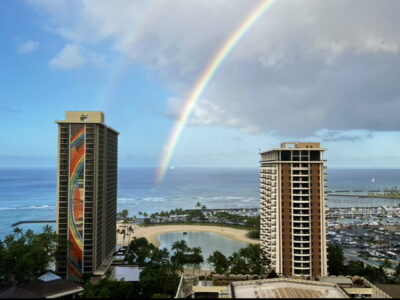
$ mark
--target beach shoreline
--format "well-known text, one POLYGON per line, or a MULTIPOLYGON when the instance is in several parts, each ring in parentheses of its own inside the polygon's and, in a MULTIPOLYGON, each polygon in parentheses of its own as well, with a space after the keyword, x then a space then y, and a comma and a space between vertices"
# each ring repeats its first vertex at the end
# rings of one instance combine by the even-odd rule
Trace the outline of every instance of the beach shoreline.
MULTIPOLYGON (((131 240, 135 237, 137 238, 144 237, 151 243, 158 247, 160 246, 160 242, 158 236, 165 233, 174 232, 208 232, 218 234, 230 239, 240 242, 251 244, 258 244, 259 240, 250 239, 246 235, 248 231, 244 229, 239 229, 227 227, 219 226, 197 225, 162 225, 142 226, 134 224, 127 224, 117 223, 117 228, 120 229, 127 228, 131 225, 135 232, 131 236, 131 240)), ((123 234, 117 234, 117 242, 119 245, 123 245, 123 234)), ((125 245, 129 244, 129 239, 127 235, 125 238, 125 245)))

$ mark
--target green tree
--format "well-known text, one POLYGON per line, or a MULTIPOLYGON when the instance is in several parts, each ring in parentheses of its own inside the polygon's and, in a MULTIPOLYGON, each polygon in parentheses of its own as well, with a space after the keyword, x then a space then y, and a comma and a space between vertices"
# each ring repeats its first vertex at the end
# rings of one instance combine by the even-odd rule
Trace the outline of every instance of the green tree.
POLYGON ((148 242, 146 238, 137 238, 139 239, 135 239, 129 244, 126 255, 126 258, 130 264, 136 264, 140 266, 145 266, 145 265, 150 258, 152 252, 156 249, 157 249, 154 245, 148 242))
POLYGON ((130 225, 127 229, 128 239, 128 244, 130 244, 131 238, 131 237, 134 233, 134 228, 131 226, 130 225))
POLYGON ((142 291, 142 297, 147 298, 157 297, 161 294, 166 295, 170 298, 174 297, 176 293, 180 278, 176 270, 171 263, 165 263, 161 264, 155 263, 149 263, 142 271, 140 275, 140 283, 142 291))
POLYGON ((250 274, 250 270, 249 270, 245 260, 239 253, 240 252, 235 252, 229 257, 230 269, 230 273, 235 274, 250 274))
POLYGON ((184 252, 190 251, 189 250, 190 248, 188 246, 185 240, 180 240, 182 241, 178 241, 174 242, 171 248, 173 250, 184 252))
POLYGON ((125 299, 129 299, 140 298, 141 292, 140 284, 135 282, 115 281, 109 280, 104 278, 100 280, 98 284, 94 285, 89 282, 87 282, 84 286, 83 298, 108 298, 125 299))
POLYGON ((150 243, 150 250, 149 260, 140 274, 140 283, 142 288, 143 296, 146 298, 159 297, 159 295, 168 295, 170 298, 175 296, 180 279, 176 265, 171 262, 167 249, 152 248, 150 243))
POLYGON ((208 257, 207 261, 210 265, 211 264, 217 274, 224 274, 229 268, 229 261, 227 257, 219 251, 214 251, 214 253, 208 257))
POLYGON ((328 271, 329 275, 346 275, 348 274, 344 274, 345 267, 343 261, 344 263, 344 255, 342 247, 339 245, 333 244, 335 245, 328 245, 328 271))
POLYGON ((202 251, 200 247, 194 247, 190 249, 190 253, 191 252, 188 259, 188 263, 192 265, 193 265, 193 273, 196 266, 200 271, 200 266, 204 261, 204 259, 202 255, 202 251))
POLYGON ((174 253, 171 258, 171 262, 180 270, 183 271, 183 266, 188 263, 187 255, 190 250, 190 249, 187 244, 186 241, 182 240, 181 241, 177 241, 173 243, 171 249, 174 253))
POLYGON ((382 268, 387 269, 387 268, 391 268, 391 264, 388 259, 385 259, 382 265, 382 268))
POLYGON ((120 211, 122 212, 117 213, 117 219, 120 220, 126 221, 127 220, 129 215, 129 211, 125 209, 125 210, 120 211))
MULTIPOLYGON (((342 273, 345 273, 346 275, 357 276, 355 275, 361 276, 365 275, 365 270, 364 263, 363 263, 359 261, 351 261, 342 269, 346 270, 342 273)), ((329 265, 332 263, 329 260, 329 265)), ((332 275, 331 273, 328 274, 332 275)), ((328 269, 329 267, 328 265, 328 269)))
POLYGON ((50 226, 45 226, 42 233, 36 234, 29 230, 24 233, 20 228, 16 228, 12 234, 6 236, 3 241, 0 241, 0 278, 16 283, 27 282, 41 275, 47 271, 50 265, 54 260, 57 248, 57 236, 52 230, 50 226))
POLYGON ((261 249, 260 244, 252 244, 235 252, 229 257, 230 266, 230 273, 235 274, 257 274, 261 275, 265 273, 269 270, 270 266, 270 262, 261 249))

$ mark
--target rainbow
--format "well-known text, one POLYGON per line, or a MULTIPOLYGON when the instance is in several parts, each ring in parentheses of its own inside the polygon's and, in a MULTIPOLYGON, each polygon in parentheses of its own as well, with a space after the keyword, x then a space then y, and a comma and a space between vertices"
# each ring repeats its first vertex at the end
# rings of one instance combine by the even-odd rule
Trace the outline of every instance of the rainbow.
POLYGON ((214 55, 194 85, 185 101, 184 106, 170 134, 165 147, 164 147, 157 173, 156 183, 159 183, 163 180, 175 148, 183 130, 197 102, 209 83, 224 61, 243 37, 263 14, 267 10, 272 7, 277 0, 263 0, 259 5, 254 8, 251 12, 228 38, 227 38, 214 55))

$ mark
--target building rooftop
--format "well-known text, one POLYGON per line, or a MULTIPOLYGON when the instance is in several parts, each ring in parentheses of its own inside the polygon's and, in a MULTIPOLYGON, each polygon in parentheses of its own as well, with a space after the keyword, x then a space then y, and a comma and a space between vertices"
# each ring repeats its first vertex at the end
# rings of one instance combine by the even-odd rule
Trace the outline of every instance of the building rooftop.
POLYGON ((100 111, 66 111, 65 120, 63 121, 56 121, 57 124, 68 123, 66 124, 74 123, 83 124, 81 123, 92 124, 102 124, 108 128, 118 133, 116 130, 110 127, 105 125, 104 120, 105 120, 104 113, 100 111))
POLYGON ((352 285, 353 283, 352 279, 348 277, 342 276, 337 276, 339 277, 333 276, 328 276, 326 277, 320 277, 319 280, 323 282, 329 282, 334 283, 340 285, 352 285))
POLYGON ((281 143, 281 148, 286 149, 291 149, 295 148, 296 149, 313 148, 320 149, 320 143, 318 142, 283 142, 285 143, 281 143))
POLYGON ((232 298, 349 298, 349 296, 339 287, 335 284, 326 282, 306 281, 306 280, 283 278, 276 279, 259 280, 235 282, 231 284, 231 288, 232 298))
POLYGON ((111 271, 110 278, 112 280, 135 281, 133 282, 139 281, 141 271, 143 271, 136 266, 112 266, 110 267, 111 271))
POLYGON ((324 151, 327 149, 321 147, 319 142, 283 142, 285 143, 281 143, 280 148, 274 148, 270 150, 265 151, 261 151, 260 154, 269 152, 273 151, 292 150, 313 150, 324 151))
POLYGON ((190 274, 182 276, 175 299, 176 298, 202 298, 206 297, 221 298, 354 298, 366 297, 373 298, 391 298, 391 297, 364 278, 357 276, 330 276, 317 278, 317 280, 307 280, 296 278, 278 278, 249 280, 243 279, 235 282, 235 278, 246 278, 254 275, 213 275, 213 281, 203 285, 197 276, 190 274))
POLYGON ((64 279, 54 274, 55 273, 48 272, 30 283, 22 284, 10 288, 0 293, 0 298, 54 298, 66 296, 78 293, 83 292, 83 288, 80 284, 64 279))

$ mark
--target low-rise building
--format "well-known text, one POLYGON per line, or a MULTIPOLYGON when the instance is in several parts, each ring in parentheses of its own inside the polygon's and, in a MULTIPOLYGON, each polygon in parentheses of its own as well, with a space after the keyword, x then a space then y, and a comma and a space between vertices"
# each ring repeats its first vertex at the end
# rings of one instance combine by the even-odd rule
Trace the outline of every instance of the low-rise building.
POLYGON ((49 273, 44 274, 30 283, 20 284, 16 286, 10 288, 0 293, 0 299, 5 298, 53 298, 70 297, 75 298, 75 296, 80 294, 84 291, 81 285, 72 281, 64 279, 55 274, 51 272, 47 272, 49 273))
MULTIPOLYGON (((211 281, 201 281, 194 275, 187 274, 182 276, 175 299, 176 298, 279 298, 390 298, 392 297, 362 277, 340 276, 328 276, 317 278, 314 280, 307 280, 291 277, 292 278, 284 277, 268 279, 262 279, 235 281, 227 281, 225 285, 220 285, 221 279, 218 283, 211 281)), ((247 277, 252 275, 238 275, 238 277, 247 277)))

